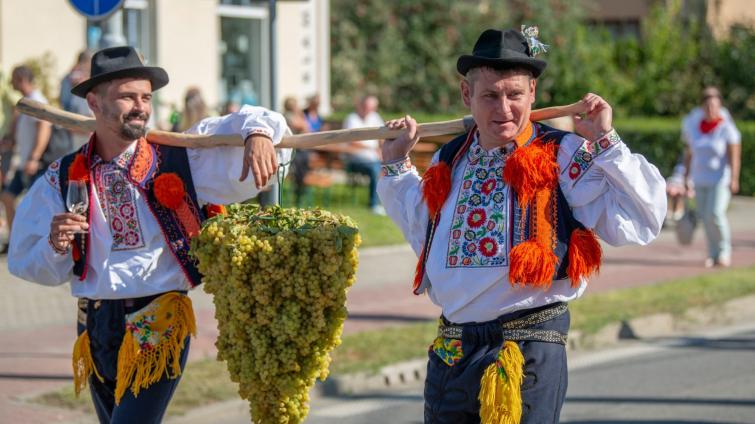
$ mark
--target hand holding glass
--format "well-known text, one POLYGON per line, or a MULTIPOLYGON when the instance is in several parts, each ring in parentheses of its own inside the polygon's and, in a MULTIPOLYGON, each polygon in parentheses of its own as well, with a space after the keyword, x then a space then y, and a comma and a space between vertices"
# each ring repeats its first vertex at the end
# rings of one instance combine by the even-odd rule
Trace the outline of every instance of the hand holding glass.
MULTIPOLYGON (((83 181, 69 181, 69 185, 66 198, 66 206, 68 211, 75 214, 84 215, 89 206, 89 198, 87 186, 87 183, 83 181)), ((75 231, 77 233, 87 233, 83 230, 75 231)))

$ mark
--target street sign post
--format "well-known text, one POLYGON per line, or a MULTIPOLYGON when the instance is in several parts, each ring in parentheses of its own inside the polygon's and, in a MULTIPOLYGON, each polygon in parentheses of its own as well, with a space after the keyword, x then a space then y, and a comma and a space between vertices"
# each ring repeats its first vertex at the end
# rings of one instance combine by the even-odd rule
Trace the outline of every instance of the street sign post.
POLYGON ((69 0, 69 2, 74 9, 91 21, 98 21, 106 19, 113 13, 122 7, 125 0, 69 0))

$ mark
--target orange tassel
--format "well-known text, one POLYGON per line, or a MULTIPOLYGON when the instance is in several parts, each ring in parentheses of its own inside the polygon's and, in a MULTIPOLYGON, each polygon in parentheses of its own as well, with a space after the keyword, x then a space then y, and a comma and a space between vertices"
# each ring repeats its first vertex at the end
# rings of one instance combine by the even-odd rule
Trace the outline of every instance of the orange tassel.
POLYGON ((513 285, 517 284, 547 288, 551 285, 556 265, 558 259, 550 248, 535 240, 529 240, 515 246, 510 253, 510 259, 509 282, 513 285))
POLYGON ((578 229, 572 232, 569 243, 568 254, 569 264, 567 268, 567 273, 571 281, 572 288, 579 286, 582 277, 586 278, 599 272, 602 255, 602 249, 594 232, 583 229, 578 229))
POLYGON ((89 174, 90 176, 89 168, 87 163, 87 159, 82 153, 78 153, 71 164, 68 169, 68 177, 69 181, 82 181, 86 182, 89 181, 89 174))
POLYGON ((213 204, 209 203, 205 205, 206 209, 206 215, 208 219, 218 215, 226 215, 227 213, 225 206, 221 204, 213 204))
POLYGON ((507 159, 503 174, 503 178, 506 183, 513 187, 517 194, 519 203, 527 206, 537 191, 554 188, 558 180, 559 167, 555 159, 555 152, 553 144, 544 145, 536 140, 528 146, 517 148, 511 156, 507 159))
POLYGON ((413 294, 420 294, 417 292, 420 286, 424 276, 423 269, 425 250, 423 249, 420 256, 415 270, 415 274, 413 284, 413 294))
POLYGON ((81 253, 78 242, 73 242, 72 245, 72 257, 74 261, 79 261, 81 258, 81 253))
POLYGON ((154 181, 153 191, 158 201, 162 206, 171 209, 178 209, 184 201, 185 192, 184 183, 176 173, 166 173, 157 177, 154 181))
POLYGON ((451 170, 445 162, 441 161, 431 167, 424 173, 422 190, 424 199, 429 211, 430 217, 435 216, 437 212, 441 209, 451 190, 451 170))

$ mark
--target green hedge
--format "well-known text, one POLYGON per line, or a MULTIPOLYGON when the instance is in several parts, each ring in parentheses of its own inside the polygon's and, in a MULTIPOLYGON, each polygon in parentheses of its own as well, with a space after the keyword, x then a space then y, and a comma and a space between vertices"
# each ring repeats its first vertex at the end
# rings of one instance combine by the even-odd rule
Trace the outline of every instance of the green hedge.
MULTIPOLYGON (((670 175, 677 160, 683 149, 683 142, 680 136, 681 119, 659 119, 634 118, 630 119, 617 120, 614 125, 624 140, 633 152, 642 154, 652 163, 656 165, 664 176, 670 175)), ((740 194, 744 195, 755 196, 755 168, 749 165, 755 163, 755 121, 740 121, 736 124, 742 135, 742 164, 740 178, 740 194)))

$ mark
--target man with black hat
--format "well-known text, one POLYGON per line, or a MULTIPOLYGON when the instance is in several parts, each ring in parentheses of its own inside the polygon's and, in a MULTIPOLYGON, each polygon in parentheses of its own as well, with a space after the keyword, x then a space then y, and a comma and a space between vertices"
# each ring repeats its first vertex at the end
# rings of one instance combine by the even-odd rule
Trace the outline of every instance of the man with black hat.
POLYGON ((168 75, 162 68, 145 66, 133 47, 114 47, 97 52, 92 58, 91 78, 72 88, 72 94, 85 98, 96 119, 96 128, 89 142, 81 149, 54 162, 31 189, 20 205, 10 242, 9 269, 14 274, 29 281, 52 286, 70 282, 72 294, 79 299, 79 334, 73 353, 75 389, 78 393, 88 382, 99 420, 104 423, 159 423, 178 382, 188 354, 190 335, 195 332, 195 321, 187 291, 202 282, 194 260, 189 254, 189 243, 206 217, 200 204, 227 204, 254 197, 275 174, 279 158, 274 145, 289 132, 282 115, 260 108, 246 107, 231 115, 203 120, 189 132, 243 135, 246 146, 193 149, 149 144, 145 137, 153 92, 168 83, 168 75), (251 170, 255 184, 246 180, 251 170))
POLYGON ((485 30, 475 44, 473 55, 463 55, 457 61, 463 101, 471 111, 477 127, 440 148, 427 172, 420 178, 407 156, 417 139, 416 123, 410 116, 387 123, 390 128, 407 128, 403 136, 383 143, 384 174, 377 188, 388 214, 397 223, 419 257, 413 293, 427 292, 431 300, 442 308, 438 335, 430 349, 425 392, 425 423, 557 423, 567 386, 565 343, 569 326, 568 301, 578 298, 586 289, 587 277, 599 269, 601 252, 597 236, 612 245, 650 243, 659 233, 666 208, 664 181, 657 169, 640 155, 632 154, 612 127, 611 107, 595 93, 583 97, 584 118, 575 117, 577 130, 585 138, 529 120, 538 78, 547 65, 533 55, 547 47, 538 41, 535 27, 521 31, 485 30))

